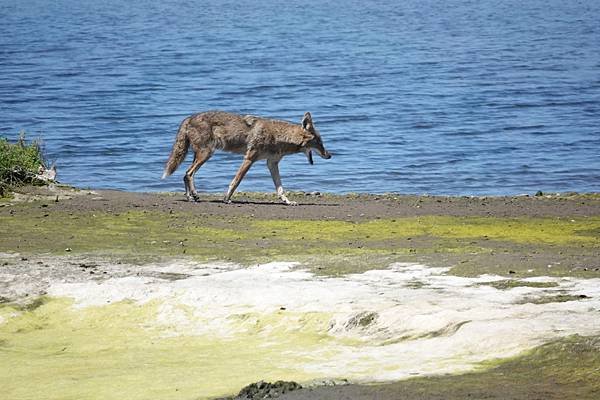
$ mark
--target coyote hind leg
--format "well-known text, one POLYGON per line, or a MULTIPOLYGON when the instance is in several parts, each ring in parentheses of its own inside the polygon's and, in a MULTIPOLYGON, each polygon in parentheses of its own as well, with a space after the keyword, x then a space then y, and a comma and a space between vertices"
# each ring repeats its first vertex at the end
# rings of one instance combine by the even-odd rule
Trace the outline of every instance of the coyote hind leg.
POLYGON ((195 188, 194 176, 198 169, 212 156, 212 152, 209 150, 202 150, 200 151, 196 151, 192 165, 188 168, 185 174, 183 179, 185 187, 186 192, 186 196, 189 201, 198 201, 199 198, 195 188))

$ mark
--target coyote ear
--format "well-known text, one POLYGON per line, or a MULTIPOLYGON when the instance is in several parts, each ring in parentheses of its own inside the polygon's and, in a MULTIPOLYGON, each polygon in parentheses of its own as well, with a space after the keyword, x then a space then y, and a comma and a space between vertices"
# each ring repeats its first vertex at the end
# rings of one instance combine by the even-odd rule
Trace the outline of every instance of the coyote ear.
POLYGON ((310 113, 311 112, 306 112, 302 120, 301 124, 304 130, 309 130, 309 126, 312 126, 312 117, 310 113))

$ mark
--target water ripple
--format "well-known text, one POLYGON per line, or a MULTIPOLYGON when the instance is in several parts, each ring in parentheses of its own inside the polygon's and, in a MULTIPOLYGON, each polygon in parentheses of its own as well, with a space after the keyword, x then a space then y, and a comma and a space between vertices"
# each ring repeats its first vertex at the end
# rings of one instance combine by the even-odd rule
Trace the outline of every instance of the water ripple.
MULTIPOLYGON (((338 3, 294 0, 281 4, 269 0, 262 2, 209 0, 199 7, 193 2, 158 1, 126 2, 107 0, 99 3, 35 0, 0 4, 0 135, 15 139, 22 128, 44 139, 49 158, 58 162, 60 179, 76 185, 137 190, 181 190, 181 170, 167 181, 158 180, 180 121, 189 114, 211 109, 257 114, 299 122, 305 111, 311 111, 329 149, 336 155, 330 160, 319 160, 310 168, 303 156, 291 156, 282 163, 283 181, 289 189, 343 192, 359 191, 460 194, 500 194, 542 191, 600 191, 600 134, 599 25, 600 3, 590 0, 571 2, 533 0, 526 2, 486 2, 476 5, 467 0, 457 0, 428 4, 416 0, 338 3)), ((222 191, 241 162, 240 156, 216 155, 197 173, 202 190, 222 191)), ((246 190, 273 190, 266 167, 256 166, 241 187, 246 190)))

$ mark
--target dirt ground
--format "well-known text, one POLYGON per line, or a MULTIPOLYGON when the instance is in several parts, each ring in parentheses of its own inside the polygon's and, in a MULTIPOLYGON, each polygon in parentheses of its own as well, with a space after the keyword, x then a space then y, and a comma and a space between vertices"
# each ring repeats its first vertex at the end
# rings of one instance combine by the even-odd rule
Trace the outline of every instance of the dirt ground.
POLYGON ((109 190, 80 190, 74 191, 68 188, 31 187, 20 191, 31 198, 39 196, 48 200, 69 199, 52 205, 57 209, 68 211, 91 211, 96 210, 120 212, 138 209, 153 211, 179 211, 200 214, 226 216, 250 216, 267 219, 293 219, 357 221, 376 218, 410 217, 430 215, 451 216, 514 217, 577 217, 600 215, 600 194, 549 194, 535 195, 479 197, 467 196, 428 196, 385 194, 359 194, 337 195, 314 193, 291 192, 289 197, 298 202, 298 206, 287 206, 279 202, 275 195, 260 193, 236 193, 231 204, 223 204, 221 194, 202 194, 199 202, 188 202, 182 193, 140 193, 109 190))
POLYGON ((245 263, 260 262, 287 255, 312 257, 333 259, 353 255, 353 263, 340 262, 317 266, 319 273, 332 275, 363 271, 377 264, 384 266, 393 261, 420 262, 434 266, 451 266, 453 274, 467 276, 490 273, 515 277, 547 275, 560 276, 600 277, 597 221, 600 216, 600 194, 559 194, 535 196, 491 197, 467 197, 384 195, 343 195, 293 193, 290 197, 299 202, 299 206, 286 206, 278 202, 274 194, 238 193, 231 204, 223 204, 220 195, 203 195, 200 202, 187 202, 182 193, 136 193, 108 190, 79 190, 66 187, 32 187, 0 203, 0 219, 11 226, 12 232, 0 232, 0 252, 16 251, 33 255, 48 253, 63 256, 70 256, 102 253, 121 254, 123 262, 147 261, 149 257, 193 256, 197 259, 215 259, 245 263), (579 222, 579 229, 569 229, 571 222, 579 222))

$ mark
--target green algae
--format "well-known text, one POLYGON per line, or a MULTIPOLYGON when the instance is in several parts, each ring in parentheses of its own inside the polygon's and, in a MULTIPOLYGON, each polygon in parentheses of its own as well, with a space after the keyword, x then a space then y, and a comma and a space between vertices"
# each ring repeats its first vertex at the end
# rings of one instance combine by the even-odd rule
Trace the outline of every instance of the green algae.
POLYGON ((3 250, 25 253, 44 253, 59 254, 72 253, 87 254, 92 253, 122 255, 141 262, 158 256, 184 255, 189 251, 189 255, 207 258, 211 257, 222 258, 225 252, 233 252, 234 242, 240 237, 232 230, 203 224, 201 219, 194 219, 184 222, 168 214, 131 211, 124 213, 83 213, 49 212, 40 216, 19 215, 19 217, 6 217, 0 218, 2 225, 7 228, 2 235, 3 250), (218 241, 222 246, 213 245, 218 241))
POLYGON ((534 304, 540 304, 557 303, 573 301, 578 301, 588 299, 589 297, 585 295, 560 294, 559 294, 554 295, 550 295, 531 298, 526 298, 520 301, 519 300, 519 304, 525 304, 529 303, 534 304))
MULTIPOLYGON (((220 216, 174 212, 139 211, 115 212, 97 212, 54 210, 52 204, 35 202, 11 206, 11 213, 0 212, 0 252, 17 252, 23 254, 84 254, 114 257, 127 262, 140 263, 175 257, 188 257, 201 261, 230 261, 248 265, 267 261, 297 259, 310 261, 314 272, 325 275, 337 275, 384 267, 395 261, 422 262, 439 259, 454 262, 453 274, 474 276, 487 272, 506 274, 510 268, 522 273, 532 268, 526 262, 517 260, 517 266, 507 265, 507 258, 498 258, 498 254, 509 254, 517 248, 522 252, 534 253, 539 250, 551 254, 564 252, 592 257, 600 247, 600 217, 578 218, 502 218, 430 216, 357 221, 329 220, 275 220, 257 219, 247 216, 220 216), (499 271, 485 267, 496 259, 508 268, 499 271)), ((558 275, 572 274, 573 267, 566 264, 548 272, 558 275)))
POLYGON ((373 393, 379 396, 393 398, 401 393, 404 398, 442 398, 448 400, 461 400, 467 398, 506 399, 530 399, 534 398, 553 399, 571 399, 596 400, 600 391, 600 381, 597 376, 600 369, 600 336, 585 336, 573 335, 547 343, 509 359, 487 361, 480 364, 478 371, 462 374, 443 376, 420 377, 390 384, 371 386, 373 393))
POLYGON ((600 392, 600 380, 597 379, 600 368, 600 336, 588 336, 573 335, 568 337, 555 340, 537 347, 511 359, 495 360, 483 362, 480 367, 484 371, 492 368, 497 371, 516 370, 522 371, 522 379, 539 377, 539 375, 554 379, 557 384, 584 384, 595 392, 600 392))
POLYGON ((479 285, 484 285, 493 287, 500 290, 505 290, 514 288, 519 287, 546 288, 557 287, 559 283, 553 282, 537 282, 517 280, 502 280, 496 281, 482 283, 479 285))
POLYGON ((359 239, 367 241, 380 241, 403 237, 430 236, 445 238, 483 238, 491 240, 503 240, 521 243, 551 243, 555 244, 578 243, 600 245, 600 236, 597 231, 600 226, 600 218, 570 219, 546 218, 503 218, 425 216, 384 220, 384 219, 361 222, 333 221, 316 221, 294 220, 290 221, 270 220, 255 220, 251 224, 261 232, 270 232, 280 238, 289 240, 332 241, 359 239))
MULTIPOLYGON (((117 213, 60 212, 35 204, 10 206, 19 212, 18 216, 0 212, 0 251, 28 254, 98 254, 136 262, 183 255, 198 260, 227 260, 246 264, 278 260, 299 260, 321 275, 342 275, 387 267, 390 262, 444 260, 443 266, 455 265, 451 273, 469 276, 490 272, 522 277, 540 275, 599 276, 593 271, 574 270, 567 262, 546 270, 547 262, 536 261, 531 253, 546 253, 558 259, 561 253, 589 256, 589 261, 597 257, 599 247, 600 218, 535 218, 421 217, 360 221, 290 221, 258 220, 247 217, 227 217, 136 211, 117 213)), ((326 344, 330 338, 319 333, 328 319, 325 315, 290 315, 286 318, 302 319, 305 329, 299 332, 271 328, 281 322, 281 315, 261 316, 250 314, 235 314, 230 317, 232 323, 247 330, 248 334, 219 340, 199 335, 177 335, 170 329, 147 323, 156 317, 158 303, 141 305, 125 302, 75 312, 67 300, 41 298, 21 307, 0 303, 0 387, 7 388, 8 398, 200 398, 234 392, 251 381, 281 379, 308 380, 315 376, 300 374, 288 366, 302 359, 290 349, 326 344), (216 376, 222 373, 232 377, 225 382, 216 376), (277 343, 264 344, 269 333, 277 343), (277 366, 257 358, 257 354, 274 362, 277 366)), ((514 359, 484 363, 478 373, 446 377, 416 379, 419 390, 438 391, 447 398, 466 398, 465 386, 474 394, 495 386, 503 395, 505 388, 535 386, 536 380, 558 381, 569 393, 565 398, 593 398, 600 390, 592 379, 600 368, 598 338, 572 337, 543 346, 514 359)), ((578 300, 558 295, 539 298, 543 302, 578 300)), ((415 280, 415 288, 423 284, 415 280)))
POLYGON ((229 319, 239 332, 226 336, 196 334, 189 332, 181 333, 168 324, 156 324, 160 304, 156 302, 141 304, 125 301, 103 306, 78 309, 67 299, 48 299, 30 312, 10 305, 0 306, 0 386, 5 397, 14 400, 38 398, 49 399, 97 399, 116 398, 139 399, 187 399, 208 398, 233 393, 246 384, 262 379, 285 379, 305 381, 319 377, 295 367, 305 362, 306 352, 324 346, 332 339, 320 332, 325 332, 330 316, 322 313, 297 314, 282 312, 269 315, 233 314, 229 319), (294 329, 287 329, 293 319, 294 329))
MULTIPOLYGON (((33 398, 56 399, 92 399, 115 398, 142 399, 187 399, 210 398, 236 393, 241 387, 258 380, 290 380, 306 382, 320 377, 317 372, 306 372, 301 365, 335 356, 335 344, 359 345, 364 343, 356 339, 334 339, 326 334, 331 315, 317 312, 295 313, 284 310, 268 314, 246 313, 233 313, 226 319, 235 329, 228 334, 207 335, 164 321, 157 323, 161 303, 156 301, 143 304, 127 301, 100 306, 78 309, 67 299, 44 298, 33 308, 0 305, 0 383, 7 398, 16 400, 33 398)), ((421 393, 434 393, 439 390, 447 390, 445 398, 459 398, 465 387, 470 391, 484 391, 494 387, 498 379, 506 385, 508 377, 519 380, 524 373, 531 380, 552 379, 565 385, 572 385, 586 399, 585 392, 595 388, 592 378, 600 365, 600 339, 573 336, 544 345, 510 359, 488 361, 480 364, 476 372, 459 375, 419 378, 394 384, 409 388, 417 386, 421 393), (572 361, 579 354, 585 364, 580 366, 572 361)), ((371 325, 378 317, 376 313, 365 312, 357 315, 351 323, 362 329, 371 325)), ((421 337, 425 338, 453 335, 467 320, 421 337)), ((202 318, 184 306, 178 305, 188 319, 202 318)), ((393 366, 381 366, 392 371, 393 366)))

